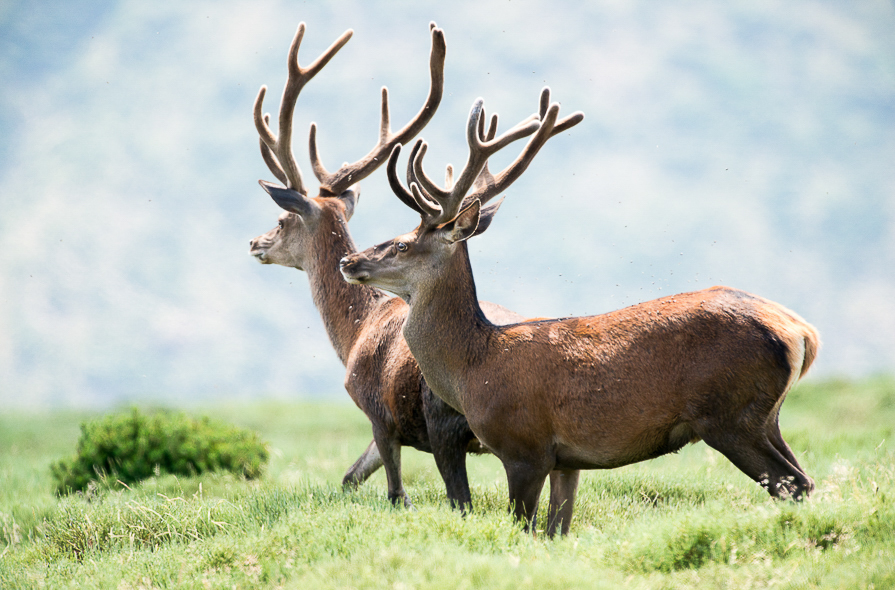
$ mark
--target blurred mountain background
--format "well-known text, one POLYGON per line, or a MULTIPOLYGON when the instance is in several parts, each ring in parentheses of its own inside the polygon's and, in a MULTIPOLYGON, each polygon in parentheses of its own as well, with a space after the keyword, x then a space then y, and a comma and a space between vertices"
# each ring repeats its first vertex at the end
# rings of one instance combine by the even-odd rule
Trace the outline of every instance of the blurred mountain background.
MULTIPOLYGON (((356 35, 301 95, 295 118, 294 149, 308 180, 307 129, 316 120, 322 156, 329 169, 361 157, 376 143, 380 86, 389 86, 395 128, 414 114, 426 96, 430 19, 445 29, 448 48, 445 97, 437 115, 422 134, 430 143, 428 170, 465 162, 464 126, 469 107, 478 95, 501 116, 502 130, 536 110, 539 89, 548 84, 566 113, 582 109, 586 121, 550 142, 509 194, 489 232, 469 243, 480 296, 534 317, 596 314, 667 294, 724 284, 754 292, 792 308, 818 327, 825 342, 812 376, 856 376, 895 370, 895 49, 895 7, 888 1, 631 2, 515 0, 358 2, 205 1, 189 2, 3 0, 0 4, 0 406, 106 406, 127 401, 173 403, 233 397, 347 397, 342 389, 343 369, 332 351, 300 270, 260 265, 247 255, 248 240, 272 228, 280 211, 257 184, 259 178, 274 180, 260 158, 250 111, 260 85, 270 86, 265 109, 276 114, 285 77, 286 52, 299 21, 308 25, 300 56, 306 65, 348 28, 356 35)), ((360 249, 412 229, 419 217, 394 199, 382 168, 367 180, 351 228, 360 249)), ((511 147, 491 165, 494 170, 516 155, 511 147)))

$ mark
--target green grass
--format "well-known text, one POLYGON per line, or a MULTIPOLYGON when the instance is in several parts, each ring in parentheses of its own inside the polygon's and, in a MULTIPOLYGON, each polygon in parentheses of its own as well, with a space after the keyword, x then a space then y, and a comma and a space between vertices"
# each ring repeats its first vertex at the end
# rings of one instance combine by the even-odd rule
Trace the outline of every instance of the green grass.
POLYGON ((155 477, 136 485, 61 498, 54 496, 49 464, 72 452, 86 413, 3 414, 0 427, 0 588, 419 588, 894 588, 895 580, 895 379, 881 377, 857 381, 809 382, 794 390, 782 408, 783 433, 818 486, 814 495, 802 504, 774 501, 721 456, 701 443, 670 456, 616 470, 584 472, 570 536, 553 541, 525 534, 506 514, 506 484, 501 466, 493 456, 468 458, 475 512, 464 519, 449 509, 432 456, 405 449, 404 480, 416 510, 394 509, 386 500, 385 474, 380 470, 357 492, 343 492, 338 485, 344 472, 372 438, 366 418, 352 405, 329 403, 244 403, 192 410, 257 430, 272 446, 269 470, 259 482, 216 473, 187 478, 155 477))

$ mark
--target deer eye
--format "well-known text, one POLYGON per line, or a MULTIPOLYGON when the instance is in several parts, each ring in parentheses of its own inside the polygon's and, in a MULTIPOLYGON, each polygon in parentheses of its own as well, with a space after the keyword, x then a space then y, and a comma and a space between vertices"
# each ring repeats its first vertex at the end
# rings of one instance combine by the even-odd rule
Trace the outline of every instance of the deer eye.
POLYGON ((403 252, 407 251, 408 247, 407 246, 404 242, 396 242, 396 247, 398 251, 403 252))
POLYGON ((278 227, 279 229, 283 229, 284 228, 284 224, 283 220, 279 220, 278 223, 278 227))

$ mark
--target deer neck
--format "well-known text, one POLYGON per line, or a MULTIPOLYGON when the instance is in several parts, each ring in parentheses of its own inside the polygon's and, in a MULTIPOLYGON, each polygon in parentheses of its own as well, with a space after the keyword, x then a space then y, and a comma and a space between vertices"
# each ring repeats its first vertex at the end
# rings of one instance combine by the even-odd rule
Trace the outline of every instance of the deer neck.
POLYGON ((308 276, 313 300, 320 314, 331 342, 342 363, 346 364, 348 357, 364 326, 364 322, 385 295, 370 286, 347 284, 339 271, 339 260, 344 256, 357 251, 344 217, 328 217, 320 222, 314 246, 314 254, 306 269, 308 276))
POLYGON ((462 241, 453 253, 446 268, 442 269, 433 280, 419 286, 409 299, 409 312, 403 328, 404 337, 428 384, 434 393, 458 411, 463 412, 464 376, 468 374, 468 369, 480 363, 487 348, 488 335, 494 327, 485 317, 479 305, 466 244, 462 241))

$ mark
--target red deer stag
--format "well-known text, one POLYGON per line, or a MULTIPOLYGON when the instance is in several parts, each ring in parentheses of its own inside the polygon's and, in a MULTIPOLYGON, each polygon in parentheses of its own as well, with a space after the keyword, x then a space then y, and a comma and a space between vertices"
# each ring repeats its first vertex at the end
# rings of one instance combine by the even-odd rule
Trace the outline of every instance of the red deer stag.
MULTIPOLYGON (((357 203, 358 191, 348 189, 384 162, 392 146, 415 136, 433 116, 443 93, 444 33, 432 24, 431 87, 425 106, 409 125, 394 135, 389 130, 387 94, 383 87, 381 135, 376 148, 360 162, 329 175, 319 163, 315 142, 315 126, 311 126, 310 149, 313 169, 321 185, 318 197, 309 198, 291 150, 292 115, 300 90, 350 38, 349 30, 310 67, 300 68, 297 57, 305 26, 302 22, 289 51, 289 76, 279 115, 279 138, 275 138, 269 128, 269 116, 262 114, 263 86, 255 103, 254 116, 261 139, 262 154, 272 172, 287 188, 264 182, 260 184, 287 213, 281 214, 276 228, 250 241, 250 253, 264 264, 277 264, 307 271, 314 302, 321 315, 332 344, 346 368, 345 388, 373 425, 374 441, 343 477, 343 485, 359 485, 384 463, 386 469, 390 500, 409 505, 400 474, 400 449, 402 445, 433 453, 453 506, 465 507, 471 503, 465 465, 465 452, 481 450, 464 417, 431 394, 400 332, 408 308, 405 303, 374 288, 345 284, 339 272, 338 259, 357 250, 346 226, 357 203)), ((522 321, 522 317, 496 304, 480 303, 491 321, 499 324, 522 321)))
MULTIPOLYGON (((692 442, 702 439, 775 496, 801 497, 814 487, 781 435, 777 415, 788 389, 807 371, 818 351, 818 332, 798 316, 774 302, 722 286, 663 298, 602 315, 499 326, 488 321, 477 303, 466 240, 487 230, 500 203, 482 208, 499 190, 478 189, 466 194, 484 161, 505 142, 481 142, 480 133, 482 101, 475 102, 468 123, 469 160, 454 188, 442 189, 425 176, 422 168, 425 146, 410 157, 415 179, 409 191, 401 185, 389 163, 389 180, 398 197, 421 215, 422 222, 414 231, 343 259, 340 264, 346 281, 381 288, 399 295, 410 307, 402 332, 433 393, 463 414, 481 443, 501 459, 507 473, 510 505, 515 516, 533 529, 540 492, 549 473, 551 482, 547 533, 568 532, 580 470, 614 468, 673 452, 692 442)), ((552 104, 529 146, 547 138, 560 105, 552 104)), ((391 160, 397 159, 401 147, 394 148, 391 160)), ((532 157, 526 147, 519 159, 532 157)))

